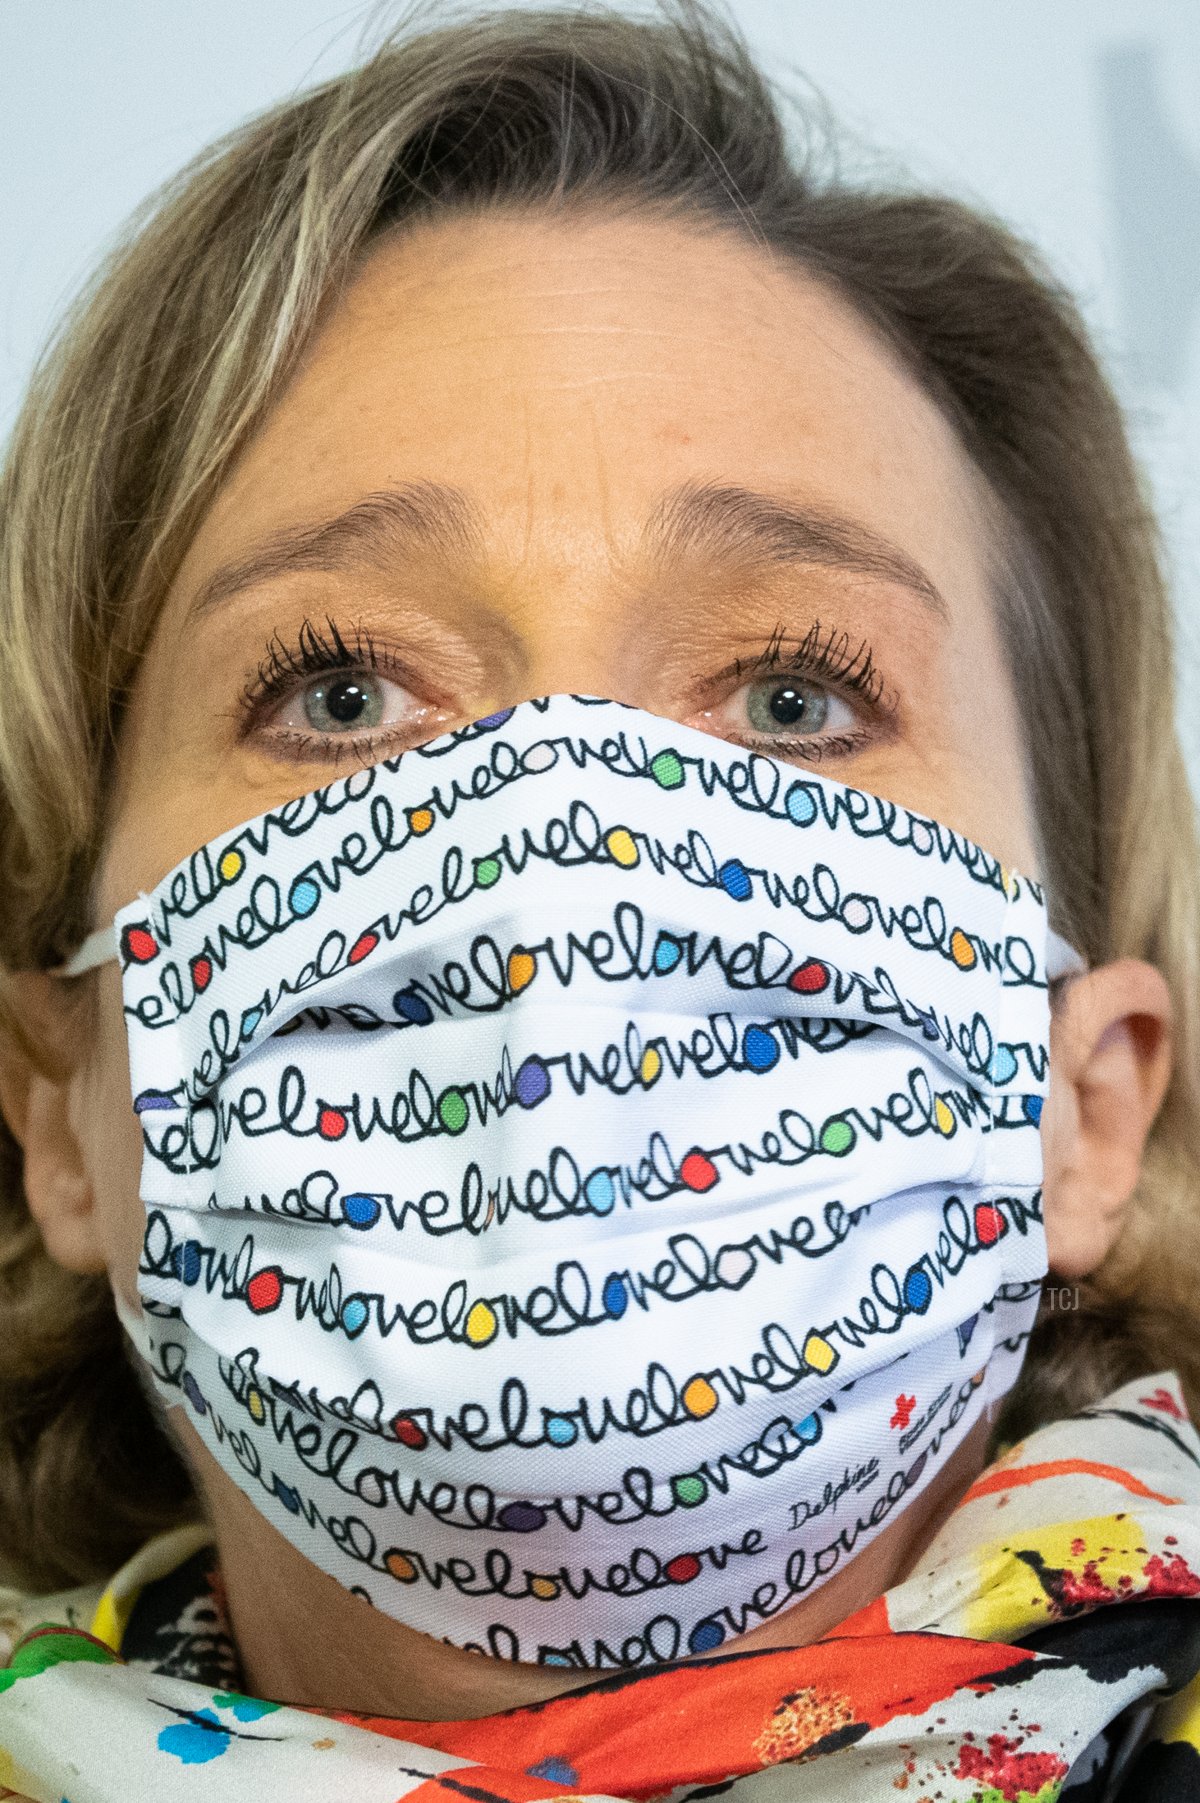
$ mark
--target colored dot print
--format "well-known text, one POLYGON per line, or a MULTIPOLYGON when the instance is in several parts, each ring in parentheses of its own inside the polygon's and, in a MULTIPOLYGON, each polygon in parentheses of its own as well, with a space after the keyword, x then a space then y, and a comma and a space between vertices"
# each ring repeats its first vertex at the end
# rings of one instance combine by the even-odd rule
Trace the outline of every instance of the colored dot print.
POLYGON ((408 1556, 394 1548, 386 1554, 384 1562, 386 1570, 401 1583, 413 1583, 419 1575, 416 1566, 408 1556))
POLYGON ((398 990, 393 997, 393 1007, 398 1016, 414 1025, 427 1025, 433 1020, 433 1013, 429 1004, 423 997, 411 991, 398 990))
POLYGON ((246 1394, 246 1406, 253 1419, 260 1424, 266 1419, 266 1405, 261 1392, 255 1388, 251 1388, 246 1394))
POLYGON ((859 933, 867 931, 871 925, 872 919, 871 910, 867 902, 860 897, 850 896, 844 901, 841 911, 841 919, 849 931, 859 933))
POLYGON ((445 1130, 452 1134, 457 1134, 466 1127, 470 1115, 467 1101, 461 1090, 451 1087, 442 1092, 437 1105, 438 1117, 445 1130))
POLYGON ((957 1122, 953 1111, 946 1100, 940 1096, 935 1099, 934 1111, 935 1121, 938 1131, 948 1138, 953 1136, 956 1130, 957 1122))
POLYGON ((262 1018, 262 1008, 255 1007, 247 1009, 243 1012, 240 1023, 240 1036, 244 1039, 250 1038, 256 1030, 262 1018))
POLYGON ((358 938, 351 947, 347 957, 348 964, 356 965, 368 956, 376 949, 380 942, 379 935, 372 931, 365 931, 358 938))
POLYGON ((615 1205, 616 1189, 610 1173, 606 1170, 600 1169, 590 1174, 584 1185, 585 1198, 593 1212, 602 1215, 608 1214, 615 1205))
POLYGON ((926 1040, 936 1042, 941 1038, 936 1016, 929 1012, 917 1010, 921 1023, 923 1036, 926 1040))
POLYGON ((719 1398, 711 1382, 704 1377, 698 1376, 691 1379, 682 1392, 681 1400, 684 1408, 693 1418, 704 1419, 718 1408, 719 1398))
POLYGON ((689 1650, 694 1653, 703 1653, 711 1651, 721 1645, 725 1638, 725 1631, 721 1624, 711 1619, 707 1619, 697 1624, 689 1636, 689 1650))
POLYGON ((472 1306, 466 1318, 464 1329, 467 1339, 471 1344, 481 1346, 490 1342, 495 1336, 498 1330, 498 1321, 495 1312, 487 1302, 479 1300, 472 1306))
POLYGON ((851 1150, 856 1141, 856 1133, 851 1124, 842 1117, 835 1116, 826 1121, 821 1131, 819 1144, 822 1150, 834 1156, 843 1156, 851 1150))
POLYGON ((1017 1071, 1017 1060, 1010 1046, 1001 1044, 995 1047, 989 1069, 991 1080, 998 1086, 1010 1081, 1017 1071))
POLYGON ((1040 1123, 1043 1106, 1043 1098, 1036 1095, 1031 1095, 1023 1098, 1023 1111, 1030 1122, 1036 1126, 1040 1123))
POLYGON ((341 1203, 343 1217, 350 1226, 362 1230, 369 1229, 377 1223, 382 1213, 382 1205, 376 1197, 363 1193, 352 1193, 342 1196, 341 1203))
POLYGON ((410 1450, 423 1450, 428 1442, 427 1434, 417 1421, 409 1414, 399 1414, 393 1419, 392 1427, 398 1441, 410 1450))
POLYGON ((625 827, 616 827, 609 831, 605 839, 605 844, 611 858, 621 867, 630 868, 638 864, 640 857, 639 851, 631 833, 625 827))
POLYGON ((578 1437, 578 1425, 569 1418, 559 1415, 553 1415, 546 1418, 546 1437, 553 1446, 570 1446, 578 1437))
POLYGON ((675 969, 683 956, 683 948, 677 939, 665 933, 660 933, 654 951, 654 967, 657 974, 666 974, 675 969))
POLYGON ((501 875, 501 864, 493 855, 476 860, 474 868, 474 878, 477 886, 484 889, 489 888, 497 882, 501 875))
POLYGON ((611 1319, 620 1319, 627 1310, 629 1297, 626 1285, 623 1279, 617 1274, 610 1274, 604 1285, 602 1293, 602 1304, 611 1319))
POLYGON ((650 1087, 657 1079, 661 1073, 662 1067, 662 1057, 655 1047, 647 1047, 643 1054, 640 1065, 640 1073, 641 1080, 646 1087, 650 1087))
POLYGON ((755 1072, 767 1072, 778 1062, 780 1055, 778 1044, 770 1030, 754 1024, 747 1029, 743 1039, 743 1056, 748 1067, 755 1072))
POLYGON ((810 789, 804 783, 795 783, 788 792, 785 802, 786 811, 790 820, 798 826, 807 826, 815 819, 818 811, 816 802, 810 789))
POLYGON ((282 1480, 277 1474, 273 1476, 273 1490, 275 1495, 287 1510, 294 1514, 299 1514, 301 1507, 300 1496, 296 1489, 282 1480))
POLYGON ((139 923, 124 928, 121 937, 121 947, 122 955, 126 963, 143 964, 150 962, 158 955, 159 945, 145 924, 139 923))
POLYGON ((977 1237, 981 1246, 989 1246, 997 1242, 1007 1230, 1007 1224, 1001 1211, 992 1204, 981 1203, 976 1205, 974 1212, 974 1221, 977 1237))
POLYGON ((719 1175, 715 1166, 707 1156, 698 1150, 693 1150, 686 1155, 682 1162, 679 1173, 680 1179, 686 1188, 698 1193, 705 1193, 717 1184, 719 1175))
POLYGON ((806 1445, 814 1444, 821 1439, 823 1429, 819 1414, 813 1412, 795 1424, 793 1430, 802 1443, 806 1445))
POLYGON ((701 1561, 693 1554, 681 1554, 672 1558, 664 1567, 664 1574, 671 1583, 681 1584, 692 1582, 701 1572, 701 1561))
POLYGON ((507 1504, 498 1512, 497 1525, 506 1530, 519 1533, 537 1532, 546 1525, 547 1518, 545 1510, 539 1506, 525 1501, 515 1501, 507 1504))
POLYGON ((244 859, 240 851, 231 847, 222 854, 218 864, 218 872, 223 882, 232 883, 239 877, 244 867, 244 859))
POLYGON ((283 1290, 283 1274, 279 1267, 272 1266, 264 1268, 251 1277, 246 1288, 246 1300, 254 1313, 272 1312, 281 1302, 283 1290))
POLYGON ((977 953, 975 947, 962 929, 956 927, 950 936, 949 948, 954 961, 961 969, 968 970, 977 963, 977 953))
POLYGON ((919 1266, 913 1266, 908 1271, 904 1281, 903 1292, 904 1300, 909 1309, 917 1313, 922 1313, 929 1307, 933 1293, 933 1283, 926 1270, 919 1266))
POLYGON ((556 1599, 560 1593, 560 1586, 554 1579, 543 1576, 534 1576, 530 1582, 530 1594, 536 1598, 547 1601, 556 1599))
POLYGON ((513 995, 518 994, 532 982, 536 973, 536 961, 533 954, 521 948, 514 948, 509 956, 507 969, 509 986, 513 995))
POLYGON ((422 836, 431 830, 435 822, 435 817, 431 809, 427 807, 418 807, 409 811, 408 818, 408 823, 410 830, 414 835, 422 836))
POLYGON ((508 721, 512 716, 514 709, 508 708, 480 718, 475 724, 476 731, 491 731, 497 729, 508 721))
POLYGON ((708 1488, 706 1480, 698 1474, 684 1474, 672 1480, 672 1492, 679 1505, 689 1508, 701 1505, 707 1496, 708 1488))
POLYGON ((140 1115, 141 1113, 175 1108, 176 1104, 171 1096, 165 1092, 154 1090, 149 1090, 139 1093, 134 1102, 134 1112, 140 1115))
POLYGON ((752 881, 744 865, 738 859, 731 859, 723 863, 718 872, 718 879, 728 895, 736 901, 744 901, 750 897, 752 890, 752 881))
POLYGON ((207 1411, 207 1403, 192 1373, 185 1370, 181 1382, 184 1393, 193 1409, 199 1415, 204 1415, 207 1411))
POLYGON ((839 1362, 839 1355, 836 1350, 825 1338, 812 1332, 805 1341, 802 1355, 809 1366, 822 1375, 828 1372, 839 1362))
POLYGON ((202 1265, 202 1251, 199 1242, 191 1239, 178 1245, 173 1249, 171 1261, 175 1274, 185 1285, 192 1286, 200 1279, 202 1265))
POLYGON ((530 1109, 544 1101, 551 1091, 551 1074, 543 1059, 532 1054, 524 1060, 515 1074, 513 1087, 516 1099, 523 1108, 530 1109))
POLYGON ((349 1297, 342 1306, 341 1315, 341 1325, 349 1337, 354 1337, 361 1333, 369 1318, 369 1308, 363 1297, 349 1297))
POLYGON ((657 754, 652 761, 650 768, 655 781, 664 789, 672 790, 682 786, 685 780, 685 771, 681 760, 675 750, 667 749, 657 754))
POLYGON ((210 984, 213 973, 213 967, 210 959, 203 955, 197 955, 190 960, 190 969, 194 990, 198 993, 202 993, 210 984))
POLYGON ((340 1109, 330 1106, 320 1108, 318 1119, 318 1133, 325 1140, 338 1140, 344 1136, 348 1126, 347 1117, 340 1109))
POLYGON ((793 991, 803 994, 815 994, 823 992, 830 982, 830 973, 828 967, 818 960, 810 959, 796 968, 788 979, 789 986, 793 991))
POLYGON ((231 1735, 212 1710, 208 1708, 192 1712, 190 1720, 172 1724, 160 1730, 156 1738, 156 1745, 161 1752, 170 1754, 186 1765, 204 1764, 225 1753, 231 1742, 231 1735))
POLYGON ((300 877, 293 883, 289 892, 289 906, 295 916, 304 917, 312 913, 320 899, 320 891, 318 886, 310 877, 300 877))

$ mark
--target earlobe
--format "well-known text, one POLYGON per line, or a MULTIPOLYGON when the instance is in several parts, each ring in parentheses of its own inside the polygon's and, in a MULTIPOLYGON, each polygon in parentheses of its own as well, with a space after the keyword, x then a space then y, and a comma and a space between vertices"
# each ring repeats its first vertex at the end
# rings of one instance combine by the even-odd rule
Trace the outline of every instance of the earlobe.
POLYGON ((1055 1011, 1051 1032, 1051 1074, 1049 1096, 1042 1120, 1045 1219, 1050 1268, 1061 1276, 1078 1279, 1097 1268, 1117 1241, 1139 1176, 1146 1140, 1169 1083, 1172 1064, 1170 994, 1159 970, 1141 960, 1123 959, 1072 980, 1055 1011))

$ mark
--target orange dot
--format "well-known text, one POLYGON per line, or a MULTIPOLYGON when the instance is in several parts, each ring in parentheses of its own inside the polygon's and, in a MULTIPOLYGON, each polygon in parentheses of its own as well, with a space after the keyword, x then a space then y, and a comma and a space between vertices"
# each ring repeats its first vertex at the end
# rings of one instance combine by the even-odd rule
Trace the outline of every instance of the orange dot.
POLYGON ((682 1394, 683 1405, 689 1414, 696 1418, 702 1418, 710 1414, 717 1408, 719 1399, 715 1390, 708 1380, 699 1376, 692 1379, 685 1388, 682 1394))
POLYGON ((414 1581, 418 1575, 416 1567, 408 1557, 396 1549, 386 1554, 385 1563, 386 1568, 391 1575, 402 1582, 409 1583, 414 1581))
POLYGON ((553 1579, 542 1576, 536 1576, 531 1579, 530 1588, 532 1595, 542 1600, 553 1600, 560 1594, 559 1584, 553 1579))
POLYGON ((524 989, 533 979, 536 973, 536 961, 532 954, 522 949, 514 949, 510 954, 508 962, 508 978, 511 991, 515 994, 524 989))
POLYGON ((421 807, 409 811, 409 825, 412 832, 419 835, 427 833, 434 826, 434 815, 428 807, 421 807))
POLYGON ((950 938, 950 951, 955 962, 961 969, 970 969, 977 961, 977 954, 974 946, 961 928, 955 928, 950 938))

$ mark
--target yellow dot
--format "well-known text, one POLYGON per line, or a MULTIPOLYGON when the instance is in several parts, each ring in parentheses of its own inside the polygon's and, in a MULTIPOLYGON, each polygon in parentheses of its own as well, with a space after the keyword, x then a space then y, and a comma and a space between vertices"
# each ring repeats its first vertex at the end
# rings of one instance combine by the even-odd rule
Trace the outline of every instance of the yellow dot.
POLYGON ((803 1349, 803 1356, 808 1365, 821 1374, 827 1373, 838 1361, 839 1355, 833 1346, 821 1336, 813 1333, 808 1336, 803 1349))
POLYGON ((617 864, 623 867, 634 867, 639 861, 639 853, 635 842, 630 832, 624 827, 613 828, 607 835, 605 842, 610 855, 617 864))
POLYGON ((712 1413, 718 1406, 718 1397, 711 1383, 703 1377, 695 1377, 687 1385, 682 1394, 683 1405, 689 1414, 697 1418, 702 1418, 712 1413))
POLYGON ((648 1088, 657 1080, 662 1068, 662 1059, 658 1051, 653 1047, 648 1047, 643 1054, 640 1071, 641 1079, 648 1088))
POLYGON ((532 954, 521 949, 514 949, 510 954, 508 962, 508 978, 511 991, 515 994, 524 989, 533 979, 536 973, 536 962, 532 954))
POLYGON ((265 1418, 266 1411, 263 1397, 257 1389, 251 1389, 247 1395, 246 1401, 248 1409, 254 1419, 261 1423, 265 1418))
POLYGON ((961 969, 970 969, 977 962, 977 953, 970 940, 961 928, 955 928, 950 938, 950 951, 955 962, 961 969))
POLYGON ((219 862, 218 869, 222 880, 227 883, 235 880, 241 872, 244 866, 244 859, 241 853, 235 849, 229 848, 222 856, 219 862))
POLYGON ((421 835, 431 830, 434 824, 434 815, 428 807, 420 807, 412 810, 409 814, 409 827, 414 834, 421 835))
POLYGON ((949 1137, 953 1135, 956 1129, 956 1120, 952 1110, 944 1099, 940 1096, 935 1099, 935 1119, 938 1129, 944 1136, 949 1137))
POLYGON ((480 1300, 473 1305, 466 1318, 465 1327, 466 1336, 472 1344, 481 1345, 488 1343, 496 1334, 498 1326, 497 1318, 493 1309, 486 1302, 480 1300))
POLYGON ((394 1550, 386 1554, 385 1565, 389 1573, 400 1581, 407 1583, 414 1581, 417 1576, 417 1569, 411 1560, 401 1552, 394 1550))
POLYGON ((531 1594, 542 1600, 554 1600, 560 1593, 560 1585, 553 1579, 542 1576, 536 1576, 531 1579, 530 1586, 531 1594))

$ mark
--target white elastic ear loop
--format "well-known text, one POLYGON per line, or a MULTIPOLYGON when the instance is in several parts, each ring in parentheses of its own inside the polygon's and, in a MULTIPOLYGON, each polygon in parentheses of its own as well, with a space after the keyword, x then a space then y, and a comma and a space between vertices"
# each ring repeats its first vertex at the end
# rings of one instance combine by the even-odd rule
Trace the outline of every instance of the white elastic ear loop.
POLYGON ((75 977, 117 958, 118 946, 115 925, 98 929, 87 937, 68 960, 49 973, 61 977, 75 977))
POLYGON ((1084 974, 1088 968, 1086 960, 1067 940, 1052 929, 1048 928, 1046 944, 1046 974, 1048 983, 1064 977, 1084 974))

